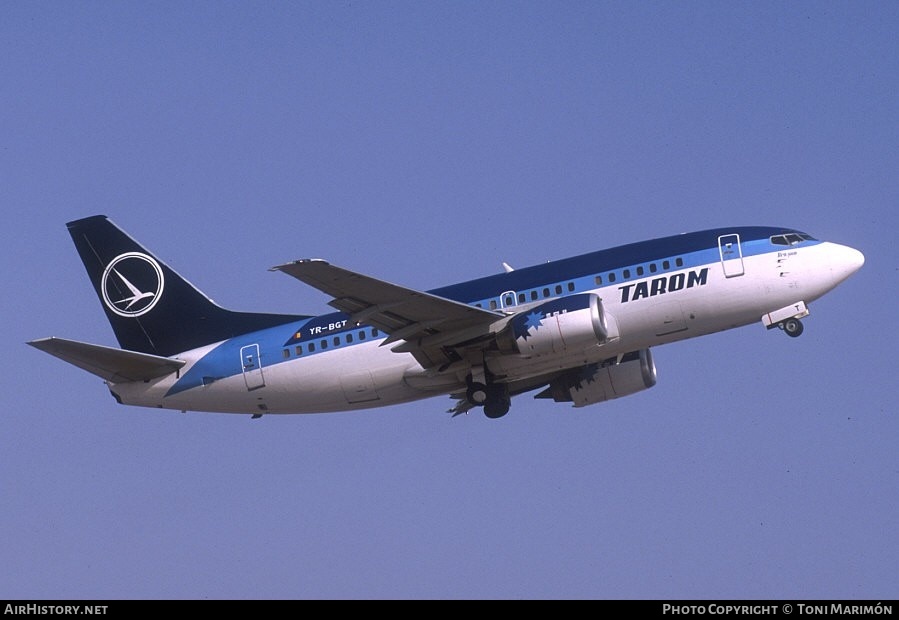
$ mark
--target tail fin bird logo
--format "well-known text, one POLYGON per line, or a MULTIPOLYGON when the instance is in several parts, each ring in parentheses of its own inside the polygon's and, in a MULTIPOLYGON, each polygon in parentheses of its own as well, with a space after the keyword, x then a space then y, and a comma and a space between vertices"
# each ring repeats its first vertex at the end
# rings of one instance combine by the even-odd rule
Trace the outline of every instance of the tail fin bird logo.
POLYGON ((101 281, 101 290, 104 303, 112 312, 120 316, 133 318, 141 316, 150 311, 160 301, 164 285, 164 278, 162 269, 158 262, 143 253, 132 252, 118 255, 105 268, 101 281))

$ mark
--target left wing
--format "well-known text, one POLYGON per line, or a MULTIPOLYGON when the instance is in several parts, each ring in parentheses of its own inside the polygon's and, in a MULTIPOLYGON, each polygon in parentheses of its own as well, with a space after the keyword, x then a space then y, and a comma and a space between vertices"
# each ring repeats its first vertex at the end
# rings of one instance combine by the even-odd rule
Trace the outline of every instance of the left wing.
POLYGON ((329 305, 350 315, 350 321, 356 324, 365 323, 373 326, 389 334, 383 345, 403 341, 391 350, 411 352, 425 368, 461 359, 454 349, 471 346, 480 348, 491 342, 497 323, 509 315, 471 306, 446 298, 407 288, 335 266, 321 259, 306 259, 274 267, 271 270, 281 271, 333 297, 329 305))

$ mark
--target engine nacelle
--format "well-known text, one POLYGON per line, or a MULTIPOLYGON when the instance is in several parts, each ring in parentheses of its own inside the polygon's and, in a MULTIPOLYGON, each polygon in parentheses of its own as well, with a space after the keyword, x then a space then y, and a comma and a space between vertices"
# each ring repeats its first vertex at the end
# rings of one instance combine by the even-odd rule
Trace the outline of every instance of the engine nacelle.
POLYGON ((655 386, 657 378, 655 365, 649 348, 624 355, 620 358, 612 358, 598 364, 591 364, 558 378, 551 382, 548 388, 535 397, 540 398, 551 398, 556 402, 572 402, 576 408, 632 394, 655 386))
POLYGON ((552 300, 534 307, 515 316, 498 336, 497 340, 501 351, 508 353, 517 353, 526 358, 581 350, 593 345, 601 344, 608 339, 608 328, 601 301, 597 295, 588 293, 568 296, 552 300))

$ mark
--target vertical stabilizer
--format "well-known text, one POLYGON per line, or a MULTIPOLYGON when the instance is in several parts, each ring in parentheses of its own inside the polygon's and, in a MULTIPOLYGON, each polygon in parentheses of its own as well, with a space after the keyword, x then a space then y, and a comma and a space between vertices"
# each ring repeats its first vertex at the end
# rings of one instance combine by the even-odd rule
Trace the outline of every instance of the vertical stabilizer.
POLYGON ((302 319, 304 316, 233 312, 219 306, 114 224, 105 216, 94 216, 67 223, 67 227, 121 347, 125 349, 162 356, 167 356, 230 338, 237 335, 302 319))

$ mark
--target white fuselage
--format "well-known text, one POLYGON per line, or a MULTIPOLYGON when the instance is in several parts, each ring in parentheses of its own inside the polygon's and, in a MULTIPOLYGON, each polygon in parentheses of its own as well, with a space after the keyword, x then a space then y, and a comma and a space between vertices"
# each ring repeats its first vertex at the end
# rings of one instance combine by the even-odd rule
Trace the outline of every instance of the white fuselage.
MULTIPOLYGON (((486 364, 490 371, 512 381, 545 375, 559 369, 576 367, 642 349, 759 322, 764 315, 799 302, 809 303, 826 293, 857 269, 854 249, 824 241, 810 246, 784 247, 730 261, 714 260, 622 282, 604 282, 591 289, 579 285, 578 293, 589 292, 599 296, 610 328, 607 341, 560 354, 528 357, 505 354, 487 355, 486 364), (686 286, 692 272, 695 286, 686 286)), ((470 366, 462 363, 441 371, 425 370, 411 354, 391 351, 391 345, 381 346, 384 335, 312 355, 298 355, 279 338, 250 335, 192 350, 176 356, 188 364, 177 374, 146 382, 109 383, 112 392, 125 404, 184 410, 244 413, 305 413, 352 410, 400 403, 463 390, 470 366), (197 377, 190 386, 178 388, 187 376, 197 377)), ((519 311, 539 302, 524 302, 504 309, 519 311)))

